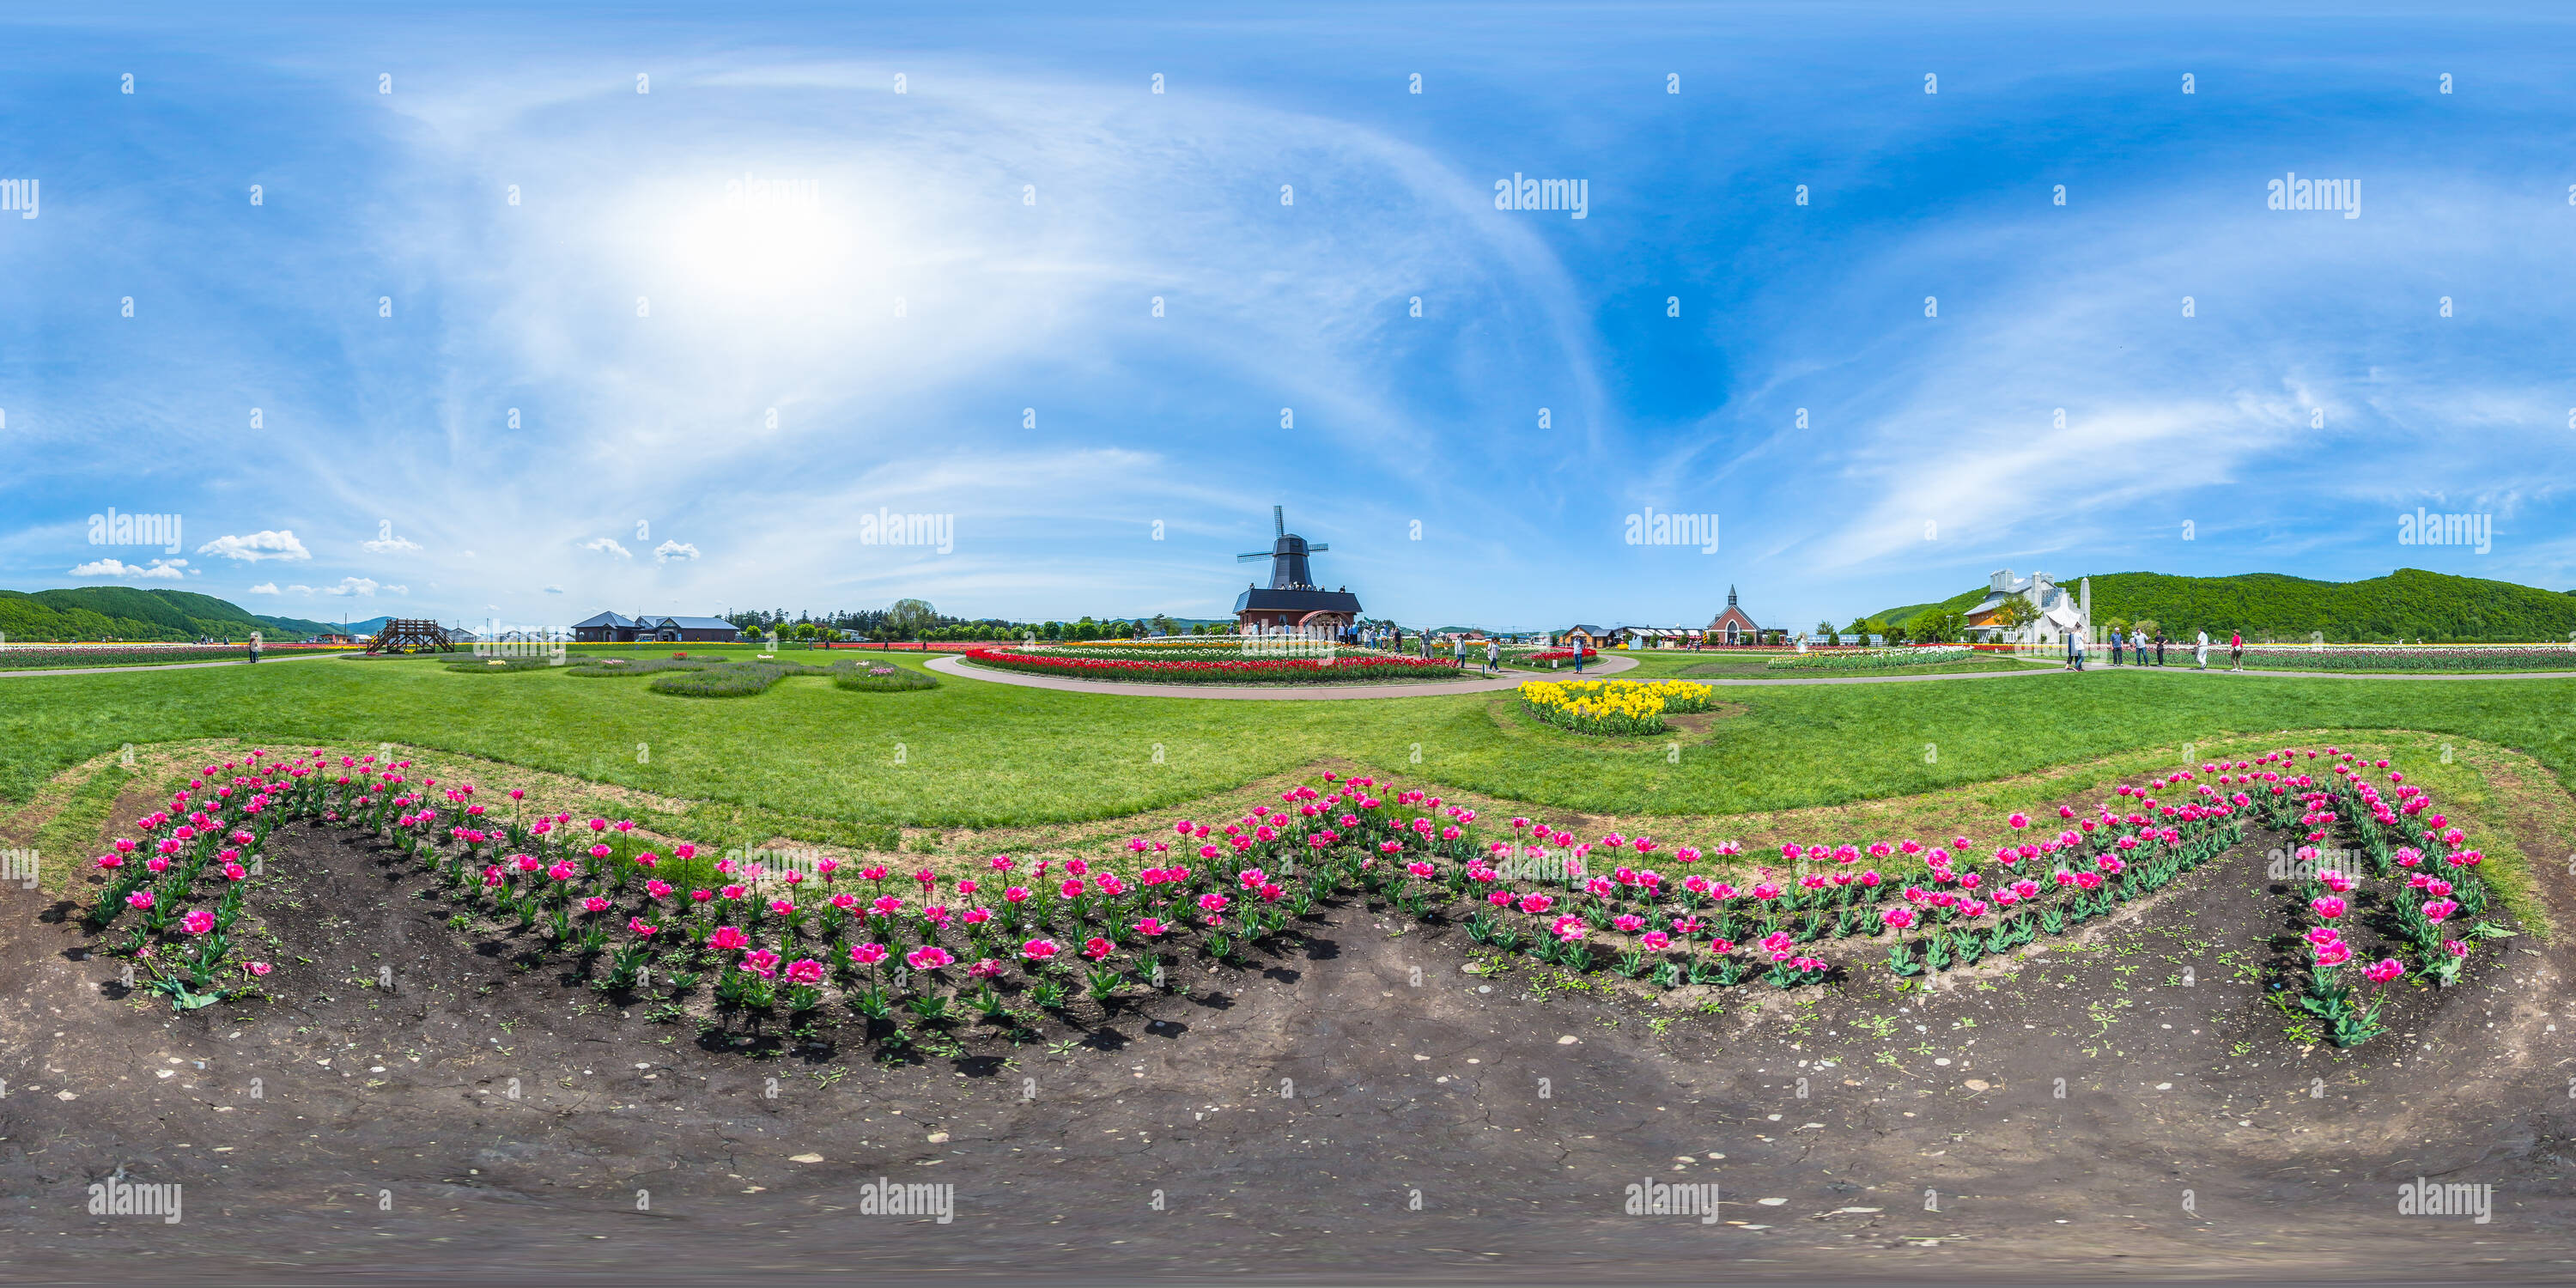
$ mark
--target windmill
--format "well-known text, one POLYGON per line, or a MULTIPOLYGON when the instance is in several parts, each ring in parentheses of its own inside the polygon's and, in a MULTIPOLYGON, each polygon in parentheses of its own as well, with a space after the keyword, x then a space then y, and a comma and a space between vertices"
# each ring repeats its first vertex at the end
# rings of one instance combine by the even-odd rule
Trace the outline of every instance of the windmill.
POLYGON ((1314 590, 1307 559, 1310 553, 1329 551, 1329 543, 1309 544, 1301 536, 1286 533, 1284 526, 1284 507, 1274 505, 1275 540, 1271 551, 1239 554, 1238 563, 1268 559, 1273 569, 1269 590, 1314 590))

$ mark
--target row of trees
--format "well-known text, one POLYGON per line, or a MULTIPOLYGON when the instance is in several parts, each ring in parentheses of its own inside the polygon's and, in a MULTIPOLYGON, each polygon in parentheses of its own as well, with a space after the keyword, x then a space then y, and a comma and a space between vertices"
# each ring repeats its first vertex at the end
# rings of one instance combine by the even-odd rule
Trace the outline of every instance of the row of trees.
MULTIPOLYGON (((1883 636, 1889 644, 1920 644, 1955 643, 1965 638, 1967 629, 1966 617, 1959 613, 1928 609, 1900 622, 1891 623, 1875 618, 1857 618, 1838 634, 1865 637, 1872 635, 1883 636)), ((1834 633, 1830 625, 1819 623, 1819 633, 1834 633)))
POLYGON ((852 635, 869 641, 990 642, 1017 640, 1033 635, 1048 641, 1085 641, 1137 638, 1152 634, 1227 634, 1231 624, 1182 624, 1165 614, 1129 619, 1099 619, 1086 615, 1074 621, 1023 622, 997 618, 966 619, 940 613, 927 601, 907 597, 884 609, 833 612, 818 616, 801 612, 791 618, 784 610, 752 610, 727 615, 726 621, 755 635, 775 631, 783 642, 845 639, 852 635))

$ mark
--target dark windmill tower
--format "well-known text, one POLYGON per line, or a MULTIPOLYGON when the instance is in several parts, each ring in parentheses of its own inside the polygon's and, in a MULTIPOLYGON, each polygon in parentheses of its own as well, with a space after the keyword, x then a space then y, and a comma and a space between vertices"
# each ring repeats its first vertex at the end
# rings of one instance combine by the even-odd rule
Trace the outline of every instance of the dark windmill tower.
POLYGON ((1308 559, 1309 554, 1330 550, 1329 543, 1309 545, 1303 537, 1284 532, 1284 506, 1274 506, 1275 541, 1270 552, 1240 554, 1237 561, 1245 563, 1269 558, 1273 566, 1269 588, 1273 590, 1313 590, 1308 559))
POLYGON ((1272 564, 1269 586, 1251 585, 1239 598, 1236 607, 1239 628, 1247 631, 1306 628, 1338 634, 1351 628, 1362 612, 1358 599, 1345 588, 1326 592, 1314 585, 1308 556, 1331 549, 1328 543, 1309 544, 1304 537, 1284 531, 1284 507, 1274 506, 1274 541, 1270 551, 1240 554, 1238 562, 1267 560, 1272 564))

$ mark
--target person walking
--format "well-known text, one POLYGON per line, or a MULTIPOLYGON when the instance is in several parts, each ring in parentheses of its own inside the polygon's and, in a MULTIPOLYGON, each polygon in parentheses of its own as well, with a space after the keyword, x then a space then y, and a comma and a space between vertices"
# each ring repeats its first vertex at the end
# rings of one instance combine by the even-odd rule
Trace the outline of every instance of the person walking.
POLYGON ((1498 642, 1490 639, 1486 643, 1485 658, 1485 674, 1495 674, 1499 672, 1500 650, 1498 642))
POLYGON ((1587 650, 1581 637, 1576 637, 1572 643, 1574 654, 1574 669, 1578 676, 1582 674, 1587 650))
POLYGON ((2241 631, 2232 631, 2230 641, 2231 671, 2242 671, 2242 660, 2244 648, 2241 631))
POLYGON ((2205 671, 2208 658, 2209 638, 2205 628, 2197 631, 2195 649, 2196 669, 2205 671))
POLYGON ((2155 666, 2160 667, 2166 666, 2165 652, 2169 640, 2160 630, 2155 640, 2155 666))
POLYGON ((2115 626, 2110 634, 2109 642, 2110 646, 2109 653, 2111 663, 2114 667, 2121 665, 2124 642, 2123 632, 2115 626))

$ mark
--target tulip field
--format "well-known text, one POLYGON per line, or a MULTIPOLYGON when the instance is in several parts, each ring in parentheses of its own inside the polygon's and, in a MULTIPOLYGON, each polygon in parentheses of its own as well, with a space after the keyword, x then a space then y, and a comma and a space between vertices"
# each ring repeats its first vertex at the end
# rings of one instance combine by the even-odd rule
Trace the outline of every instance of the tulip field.
POLYGON ((2233 859, 2250 828, 2287 834, 2298 844, 2309 964, 2298 1002, 2335 1047, 2353 1048, 2381 1031, 2379 995, 2401 979, 2454 986, 2480 940, 2513 931, 2493 920, 2481 853, 2402 770, 2330 746, 2173 769, 2050 822, 2016 811, 1973 837, 1819 839, 1753 855, 1732 839, 1682 843, 1613 831, 1587 836, 1522 815, 1499 821, 1425 790, 1327 772, 1231 819, 1182 819, 1124 842, 1122 862, 984 855, 962 877, 879 859, 771 865, 640 831, 632 820, 527 813, 520 790, 502 798, 374 756, 257 750, 203 769, 95 857, 85 923, 103 953, 126 959, 179 1012, 259 994, 273 963, 248 957, 237 932, 278 827, 315 824, 394 851, 432 881, 457 930, 528 942, 606 995, 753 1034, 851 1022, 894 1051, 950 1030, 1001 1038, 1083 1006, 1099 1017, 1134 995, 1176 989, 1185 967, 1275 954, 1336 904, 1358 899, 1430 925, 1456 925, 1474 945, 1648 990, 1810 987, 1869 973, 1920 981, 2113 916, 2205 863, 2233 859), (2321 846, 2361 856, 2357 871, 2316 863, 2321 846))
MULTIPOLYGON (((0 1136, 60 1132, 45 1156, 0 1154, 13 1194, 65 1165, 107 1175, 118 1157, 195 1156, 209 1225, 313 1208, 312 1172, 353 1178, 351 1238, 524 1237, 527 1214, 651 1209, 746 1229, 884 1177, 943 1177, 980 1249, 1043 1254, 1023 1215, 1033 1195, 1111 1239, 1253 1256, 1284 1240, 1233 1228, 1258 1199, 1309 1258, 1398 1238, 1544 1255, 1621 1184, 1707 1181, 1735 1192, 1714 1228, 1782 1256, 1836 1256, 1856 1231, 1973 1231, 1996 1267, 2189 1172, 2204 1209, 2260 1202, 2275 1168, 2384 1169, 2386 1124, 2438 1141, 2467 1131, 2440 1115, 2537 1115, 2560 1103, 2512 1081, 2554 1009, 2512 1010, 2562 918, 2553 879, 2576 835, 2538 685, 2105 675, 1715 691, 1682 678, 1532 681, 1516 690, 1410 699, 1264 703, 1049 692, 924 671, 918 657, 867 652, 817 666, 599 649, 558 668, 458 658, 47 679, 0 691, 0 851, 31 843, 50 859, 0 957, 60 1040, 1 1072, 0 1136), (776 673, 720 702, 654 689, 754 665, 776 673), (1668 727, 1646 735, 1583 724, 1622 715, 1668 727)), ((1706 1257, 1704 1226, 1630 1229, 1625 1256, 1706 1257)), ((876 1242, 915 1234, 843 1215, 876 1242)))

